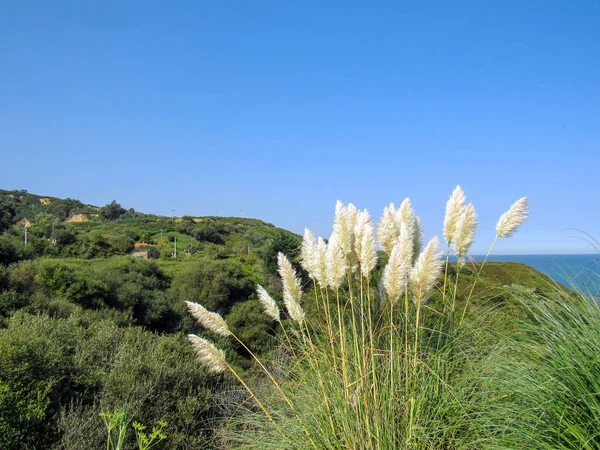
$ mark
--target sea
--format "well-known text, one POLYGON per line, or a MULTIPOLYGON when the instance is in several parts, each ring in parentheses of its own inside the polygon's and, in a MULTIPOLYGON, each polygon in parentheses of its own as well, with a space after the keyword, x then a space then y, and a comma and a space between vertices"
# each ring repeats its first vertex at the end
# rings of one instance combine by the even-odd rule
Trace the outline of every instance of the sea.
MULTIPOLYGON (((596 254, 551 254, 529 255, 490 255, 487 261, 504 262, 516 262, 526 264, 549 276, 559 283, 569 288, 583 292, 597 298, 600 297, 600 253, 596 254)), ((477 262, 484 261, 485 255, 471 256, 477 262)))

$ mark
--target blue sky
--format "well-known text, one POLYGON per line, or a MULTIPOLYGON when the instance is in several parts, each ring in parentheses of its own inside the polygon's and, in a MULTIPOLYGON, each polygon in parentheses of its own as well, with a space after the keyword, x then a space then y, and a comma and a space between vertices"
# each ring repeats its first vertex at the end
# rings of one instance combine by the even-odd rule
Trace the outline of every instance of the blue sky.
POLYGON ((492 239, 497 218, 516 198, 529 196, 532 216, 515 237, 499 244, 496 253, 574 253, 591 250, 572 228, 579 228, 600 239, 600 185, 597 174, 600 163, 600 3, 594 0, 487 1, 293 2, 151 2, 70 2, 58 1, 2 2, 0 13, 0 189, 20 189, 102 205, 114 200, 135 210, 168 215, 173 207, 178 215, 216 215, 256 217, 299 233, 307 226, 322 235, 329 235, 335 201, 353 202, 378 217, 383 206, 410 197, 425 226, 426 236, 440 235, 445 203, 456 183, 462 185, 479 214, 480 228, 472 253, 484 253, 492 239))

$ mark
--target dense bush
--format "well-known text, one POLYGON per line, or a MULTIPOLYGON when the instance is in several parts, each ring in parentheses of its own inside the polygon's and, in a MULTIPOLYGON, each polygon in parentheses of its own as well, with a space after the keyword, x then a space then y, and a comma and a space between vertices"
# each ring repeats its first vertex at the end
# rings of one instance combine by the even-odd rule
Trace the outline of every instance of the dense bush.
POLYGON ((132 324, 145 326, 152 330, 163 331, 174 331, 180 327, 181 311, 181 302, 170 301, 165 293, 170 285, 170 279, 153 262, 129 257, 118 257, 83 265, 71 261, 52 259, 39 259, 10 266, 1 273, 5 290, 0 293, 0 315, 6 316, 13 310, 26 306, 30 312, 55 314, 58 300, 62 301, 60 310, 65 312, 66 303, 80 306, 87 309, 111 309, 126 313, 130 316, 132 324))
MULTIPOLYGON (((205 425, 212 415, 211 399, 216 379, 207 376, 199 366, 182 335, 159 336, 138 328, 118 328, 109 321, 89 321, 77 314, 66 319, 18 314, 8 321, 8 327, 0 332, 0 447, 7 450, 26 448, 52 448, 58 441, 64 449, 103 448, 104 426, 99 415, 100 411, 127 410, 128 419, 150 424, 165 418, 169 423, 166 429, 168 437, 166 448, 206 448, 210 432, 205 425)), ((134 435, 130 434, 128 448, 132 448, 134 435)))
POLYGON ((75 364, 74 356, 83 338, 82 330, 69 321, 20 314, 13 317, 9 322, 8 328, 0 330, 0 409, 0 448, 11 449, 40 447, 42 443, 52 443, 58 439, 58 432, 56 422, 61 405, 67 402, 85 388, 77 382, 81 369, 75 364))
POLYGON ((190 264, 184 269, 173 277, 172 287, 170 291, 171 298, 182 300, 197 300, 202 299, 203 303, 216 310, 223 312, 227 311, 237 302, 247 299, 253 292, 253 284, 244 271, 241 263, 233 260, 214 261, 203 259, 190 264))

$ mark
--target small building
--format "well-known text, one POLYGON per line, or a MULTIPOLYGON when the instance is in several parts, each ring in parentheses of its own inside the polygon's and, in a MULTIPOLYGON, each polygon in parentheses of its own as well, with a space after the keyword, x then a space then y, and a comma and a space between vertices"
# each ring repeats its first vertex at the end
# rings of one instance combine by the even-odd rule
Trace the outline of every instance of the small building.
POLYGON ((134 244, 134 251, 132 252, 132 256, 149 260, 158 259, 159 254, 154 245, 143 242, 139 242, 134 244))
POLYGON ((157 250, 154 248, 148 248, 150 249, 140 251, 136 251, 132 252, 131 256, 149 260, 158 259, 159 255, 157 250))

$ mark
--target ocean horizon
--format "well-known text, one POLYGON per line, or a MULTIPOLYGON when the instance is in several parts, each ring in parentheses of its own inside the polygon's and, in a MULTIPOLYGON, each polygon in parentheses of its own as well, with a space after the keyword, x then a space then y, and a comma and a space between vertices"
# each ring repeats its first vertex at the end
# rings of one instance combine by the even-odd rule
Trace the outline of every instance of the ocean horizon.
MULTIPOLYGON (((569 288, 579 290, 597 297, 600 295, 600 254, 525 254, 507 255, 491 255, 487 258, 489 262, 514 262, 526 264, 549 276, 557 282, 569 288)), ((470 258, 476 262, 480 262, 485 259, 485 255, 471 255, 470 258)), ((451 261, 456 261, 456 257, 451 257, 451 261)))

